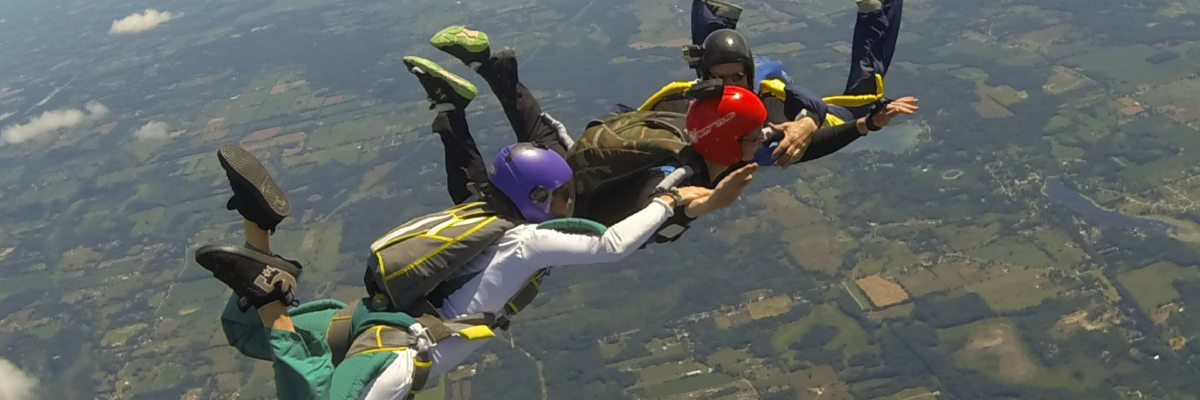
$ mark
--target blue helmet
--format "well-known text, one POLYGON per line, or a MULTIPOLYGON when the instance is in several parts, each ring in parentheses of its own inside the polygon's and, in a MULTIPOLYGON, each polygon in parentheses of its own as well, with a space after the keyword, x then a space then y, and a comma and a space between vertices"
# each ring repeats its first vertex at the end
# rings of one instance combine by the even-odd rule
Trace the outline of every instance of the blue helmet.
POLYGON ((549 149, 538 147, 531 143, 517 143, 506 147, 497 154, 489 171, 489 181, 515 204, 525 220, 537 223, 555 218, 550 209, 551 199, 555 196, 566 196, 573 198, 574 192, 571 180, 573 173, 571 168, 563 157, 549 149))

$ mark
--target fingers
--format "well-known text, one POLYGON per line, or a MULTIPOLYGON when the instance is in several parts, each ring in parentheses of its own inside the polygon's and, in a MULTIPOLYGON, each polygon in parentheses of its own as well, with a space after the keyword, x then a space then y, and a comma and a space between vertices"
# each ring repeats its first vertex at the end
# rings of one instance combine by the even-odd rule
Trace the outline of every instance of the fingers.
POLYGON ((798 160, 801 154, 798 148, 789 148, 787 152, 781 156, 774 158, 774 165, 778 167, 785 168, 794 164, 796 160, 798 160))
POLYGON ((737 186, 743 184, 743 182, 747 182, 753 178, 752 175, 759 167, 757 163, 751 163, 736 170, 723 179, 717 186, 717 191, 721 191, 730 186, 737 186))
POLYGON ((916 103, 904 103, 892 102, 887 107, 886 112, 893 115, 904 114, 913 114, 920 108, 914 104, 916 103))
POLYGON ((731 173, 727 180, 732 179, 736 184, 743 185, 750 182, 753 178, 753 175, 759 167, 757 163, 751 163, 731 173))
POLYGON ((782 168, 786 168, 800 161, 807 148, 811 141, 799 141, 789 146, 785 155, 787 156, 775 158, 775 165, 782 168))
POLYGON ((773 152, 772 157, 776 166, 789 166, 795 162, 802 155, 804 150, 807 146, 802 144, 799 139, 785 138, 773 152))

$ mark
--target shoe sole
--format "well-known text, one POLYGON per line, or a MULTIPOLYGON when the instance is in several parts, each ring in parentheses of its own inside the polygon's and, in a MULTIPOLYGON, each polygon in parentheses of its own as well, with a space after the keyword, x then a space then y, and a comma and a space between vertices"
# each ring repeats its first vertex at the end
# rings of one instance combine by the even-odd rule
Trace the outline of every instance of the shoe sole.
POLYGON ((460 46, 472 53, 479 53, 489 49, 490 44, 486 33, 479 31, 473 31, 468 29, 463 26, 450 26, 438 32, 430 39, 430 43, 436 48, 442 49, 454 46, 460 46), (468 32, 466 36, 460 36, 464 32, 468 32), (474 38, 470 37, 473 32, 474 38))
POLYGON ((266 169, 254 156, 244 149, 235 145, 229 144, 221 147, 217 154, 222 168, 234 178, 239 179, 242 184, 256 188, 259 195, 254 200, 260 208, 273 212, 279 220, 290 215, 290 202, 274 181, 266 169))
POLYGON ((727 2, 719 0, 702 0, 702 2, 715 8, 714 13, 719 16, 722 16, 736 20, 740 19, 741 14, 743 10, 740 6, 727 2))
POLYGON ((456 93, 468 100, 473 100, 477 92, 477 87, 465 79, 446 70, 434 62, 420 57, 412 56, 406 56, 403 61, 410 73, 417 75, 424 74, 441 80, 447 82, 456 93), (414 68, 419 68, 422 72, 413 71, 414 68))
POLYGON ((198 264, 203 268, 215 274, 226 272, 227 265, 205 265, 212 263, 201 261, 211 255, 223 253, 245 259, 268 266, 276 268, 291 274, 295 278, 299 276, 300 272, 294 265, 275 257, 269 256, 259 252, 234 245, 205 245, 196 250, 195 254, 195 258, 198 264))

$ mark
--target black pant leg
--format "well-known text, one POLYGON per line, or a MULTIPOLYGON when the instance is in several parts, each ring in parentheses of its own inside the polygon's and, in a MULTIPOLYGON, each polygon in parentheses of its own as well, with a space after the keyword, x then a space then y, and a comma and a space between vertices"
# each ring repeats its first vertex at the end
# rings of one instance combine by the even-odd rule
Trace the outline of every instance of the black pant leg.
POLYGON ((566 150, 558 139, 556 131, 541 118, 542 110, 536 98, 519 80, 517 59, 513 50, 504 50, 494 55, 488 60, 480 65, 478 72, 487 82, 499 100, 519 142, 531 142, 550 149, 565 157, 566 150))
POLYGON ((487 180, 486 166, 471 134, 465 118, 465 112, 461 110, 455 110, 444 112, 439 112, 432 123, 432 131, 440 136, 444 148, 447 188, 453 202, 460 205, 474 194, 468 189, 470 184, 484 184, 487 180))

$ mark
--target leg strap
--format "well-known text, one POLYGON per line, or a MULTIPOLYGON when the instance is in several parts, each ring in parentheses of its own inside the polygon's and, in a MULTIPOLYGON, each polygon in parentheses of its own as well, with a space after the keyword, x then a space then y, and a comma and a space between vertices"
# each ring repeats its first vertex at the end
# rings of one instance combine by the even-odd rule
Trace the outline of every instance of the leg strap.
POLYGON ((339 365, 345 358, 350 348, 352 342, 351 333, 352 323, 351 319, 354 311, 359 304, 361 300, 356 300, 337 312, 332 318, 326 332, 326 339, 331 351, 332 361, 334 366, 339 365))

